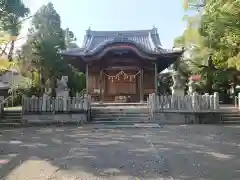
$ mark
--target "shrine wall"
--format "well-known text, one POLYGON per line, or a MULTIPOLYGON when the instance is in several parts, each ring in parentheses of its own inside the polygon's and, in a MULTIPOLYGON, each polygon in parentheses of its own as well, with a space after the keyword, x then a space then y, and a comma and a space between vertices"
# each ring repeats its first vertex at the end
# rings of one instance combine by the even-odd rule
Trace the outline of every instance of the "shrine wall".
POLYGON ((100 73, 98 72, 93 72, 89 71, 88 77, 87 81, 88 79, 88 89, 89 93, 95 93, 93 92, 97 93, 99 91, 100 87, 100 73))
POLYGON ((144 94, 148 94, 156 92, 155 91, 155 77, 154 70, 145 70, 143 73, 143 82, 144 94))

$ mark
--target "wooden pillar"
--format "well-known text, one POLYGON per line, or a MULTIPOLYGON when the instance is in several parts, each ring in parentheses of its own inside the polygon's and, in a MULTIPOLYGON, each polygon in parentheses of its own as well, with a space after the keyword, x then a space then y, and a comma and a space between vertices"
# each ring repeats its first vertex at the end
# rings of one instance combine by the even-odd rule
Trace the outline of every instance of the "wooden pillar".
POLYGON ((140 88, 139 86, 140 92, 140 102, 143 102, 144 98, 144 91, 143 78, 143 69, 141 66, 140 73, 140 88))
POLYGON ((86 80, 86 94, 90 93, 89 92, 89 88, 88 79, 88 63, 86 66, 86 74, 85 72, 86 80))
POLYGON ((155 63, 155 69, 154 67, 155 71, 155 77, 154 75, 155 79, 154 81, 155 83, 155 92, 157 95, 158 90, 158 86, 157 88, 158 84, 158 76, 157 67, 157 63, 155 63))
POLYGON ((101 67, 100 72, 100 77, 99 81, 100 85, 99 84, 100 90, 100 102, 103 102, 103 91, 102 93, 103 87, 103 70, 101 67))

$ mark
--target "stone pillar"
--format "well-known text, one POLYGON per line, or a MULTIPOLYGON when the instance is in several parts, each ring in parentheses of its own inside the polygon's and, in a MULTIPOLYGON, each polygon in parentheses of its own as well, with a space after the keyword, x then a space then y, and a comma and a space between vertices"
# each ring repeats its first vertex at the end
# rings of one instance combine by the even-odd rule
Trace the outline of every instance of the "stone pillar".
POLYGON ((219 110, 219 93, 218 92, 214 92, 214 110, 219 110))
POLYGON ((46 93, 44 93, 42 99, 42 111, 45 112, 47 108, 47 104, 48 94, 46 93))
POLYGON ((155 85, 155 92, 157 95, 158 91, 158 76, 157 67, 157 63, 154 64, 155 66, 154 70, 155 69, 154 73, 155 75, 154 74, 155 81, 154 79, 155 85))
POLYGON ((214 110, 214 96, 212 95, 210 95, 209 99, 210 97, 210 102, 209 100, 210 104, 210 110, 214 110))
POLYGON ((197 111, 199 109, 199 105, 197 97, 197 93, 195 92, 191 95, 192 99, 192 106, 194 111, 197 111))
POLYGON ((89 75, 88 70, 88 64, 86 64, 86 74, 85 72, 86 80, 86 94, 90 93, 89 92, 88 81, 88 73, 89 75))
POLYGON ((143 102, 144 98, 144 91, 143 78, 143 69, 141 66, 140 73, 140 88, 139 86, 140 92, 140 102, 143 102))
POLYGON ((238 93, 238 103, 237 101, 238 105, 239 110, 240 108, 240 93, 238 93))

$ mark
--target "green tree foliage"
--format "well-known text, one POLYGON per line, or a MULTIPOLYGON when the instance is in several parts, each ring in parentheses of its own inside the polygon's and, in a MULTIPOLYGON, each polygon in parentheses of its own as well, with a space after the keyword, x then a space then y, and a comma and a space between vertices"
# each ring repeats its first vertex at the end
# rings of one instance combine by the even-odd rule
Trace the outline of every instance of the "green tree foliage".
POLYGON ((188 51, 188 56, 184 59, 191 62, 189 63, 192 73, 201 73, 203 82, 203 83, 210 92, 213 84, 216 89, 221 89, 221 86, 227 87, 238 73, 235 69, 240 70, 239 50, 240 34, 240 0, 184 0, 184 7, 187 12, 194 10, 195 11, 194 15, 187 16, 184 18, 187 22, 188 25, 183 34, 183 35, 175 39, 175 45, 178 46, 183 45, 188 51), (212 55, 213 64, 210 66, 208 63, 208 57, 212 55))
MULTIPOLYGON (((59 50, 65 48, 65 38, 66 32, 61 27, 61 21, 59 15, 54 8, 52 3, 48 3, 48 4, 41 7, 32 18, 32 26, 29 30, 29 36, 26 43, 23 45, 21 55, 20 55, 23 60, 23 64, 25 65, 25 69, 31 69, 32 72, 35 71, 35 73, 32 73, 32 78, 36 78, 36 76, 40 79, 36 82, 39 82, 38 86, 42 89, 44 86, 47 79, 51 80, 52 85, 53 89, 55 87, 56 79, 61 77, 63 75, 67 75, 69 78, 69 87, 75 91, 80 91, 84 86, 84 85, 81 79, 84 79, 82 74, 80 74, 68 66, 59 54, 59 50)), ((74 37, 73 32, 69 31, 71 36, 74 37)))
POLYGON ((4 53, 5 55, 6 48, 8 43, 10 43, 10 49, 8 53, 8 58, 11 62, 14 49, 14 45, 16 40, 16 38, 19 34, 19 33, 21 26, 21 18, 23 18, 27 16, 29 12, 29 10, 22 1, 23 0, 0 0, 0 32, 4 32, 8 34, 9 34, 10 37, 7 41, 6 39, 4 40, 8 42, 4 42, 5 44, 4 48, 0 50, 2 50, 1 57, 4 53))
POLYGON ((222 0, 214 1, 212 0, 207 3, 204 10, 204 15, 202 16, 200 32, 206 38, 205 45, 211 48, 213 54, 214 64, 221 68, 231 67, 235 68, 239 70, 240 68, 240 9, 240 0, 222 0))

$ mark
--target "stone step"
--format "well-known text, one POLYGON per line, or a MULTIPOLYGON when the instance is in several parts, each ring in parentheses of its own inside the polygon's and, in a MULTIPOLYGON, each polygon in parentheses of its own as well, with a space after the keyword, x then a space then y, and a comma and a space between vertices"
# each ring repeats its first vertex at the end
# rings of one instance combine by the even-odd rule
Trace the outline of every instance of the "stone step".
POLYGON ((153 120, 149 118, 149 119, 132 118, 120 119, 108 118, 110 119, 104 118, 106 119, 94 119, 90 122, 92 123, 99 124, 104 123, 108 123, 112 124, 117 123, 131 124, 136 123, 151 123, 149 122, 160 124, 192 124, 192 122, 185 122, 184 120, 180 119, 170 119, 172 120, 161 119, 153 120))
POLYGON ((20 127, 23 125, 20 123, 13 123, 7 122, 9 123, 4 123, 0 122, 0 127, 20 127))
POLYGON ((221 121, 222 124, 240 124, 240 120, 230 121, 232 120, 227 120, 225 121, 221 121))
POLYGON ((114 120, 119 120, 126 121, 139 120, 144 121, 142 120, 147 121, 151 120, 150 119, 150 117, 95 117, 91 119, 94 121, 98 121, 105 120, 109 121, 114 120))
POLYGON ((105 124, 110 125, 123 124, 128 125, 132 124, 130 125, 137 124, 143 124, 152 123, 149 121, 127 121, 115 120, 107 121, 101 120, 103 121, 93 121, 89 124, 105 124))
POLYGON ((110 107, 108 108, 113 107, 129 107, 133 108, 141 106, 143 107, 147 107, 147 103, 131 103, 127 102, 129 103, 92 103, 92 105, 90 106, 95 107, 110 107))
POLYGON ((149 117, 149 114, 118 114, 120 113, 116 114, 114 114, 108 113, 110 114, 105 113, 107 114, 91 114, 92 117, 149 117))
MULTIPOLYGON (((106 129, 111 128, 109 129, 116 128, 158 128, 162 127, 161 125, 154 123, 146 123, 144 124, 90 124, 91 126, 91 128, 98 129, 106 129)), ((87 126, 89 125, 84 125, 87 126)))
POLYGON ((98 109, 100 108, 95 109, 91 108, 91 112, 94 113, 117 113, 121 112, 128 113, 148 113, 149 111, 149 109, 126 109, 128 108, 124 109, 98 109))
POLYGON ((0 123, 21 123, 21 118, 19 119, 6 119, 4 118, 0 120, 0 123))
POLYGON ((228 116, 230 117, 222 117, 222 120, 240 120, 240 117, 228 116))
POLYGON ((14 115, 16 114, 10 115, 5 115, 4 113, 3 119, 21 119, 22 116, 20 115, 14 115))
POLYGON ((229 113, 227 114, 221 114, 222 117, 240 117, 240 114, 236 113, 230 113, 232 114, 229 113))

